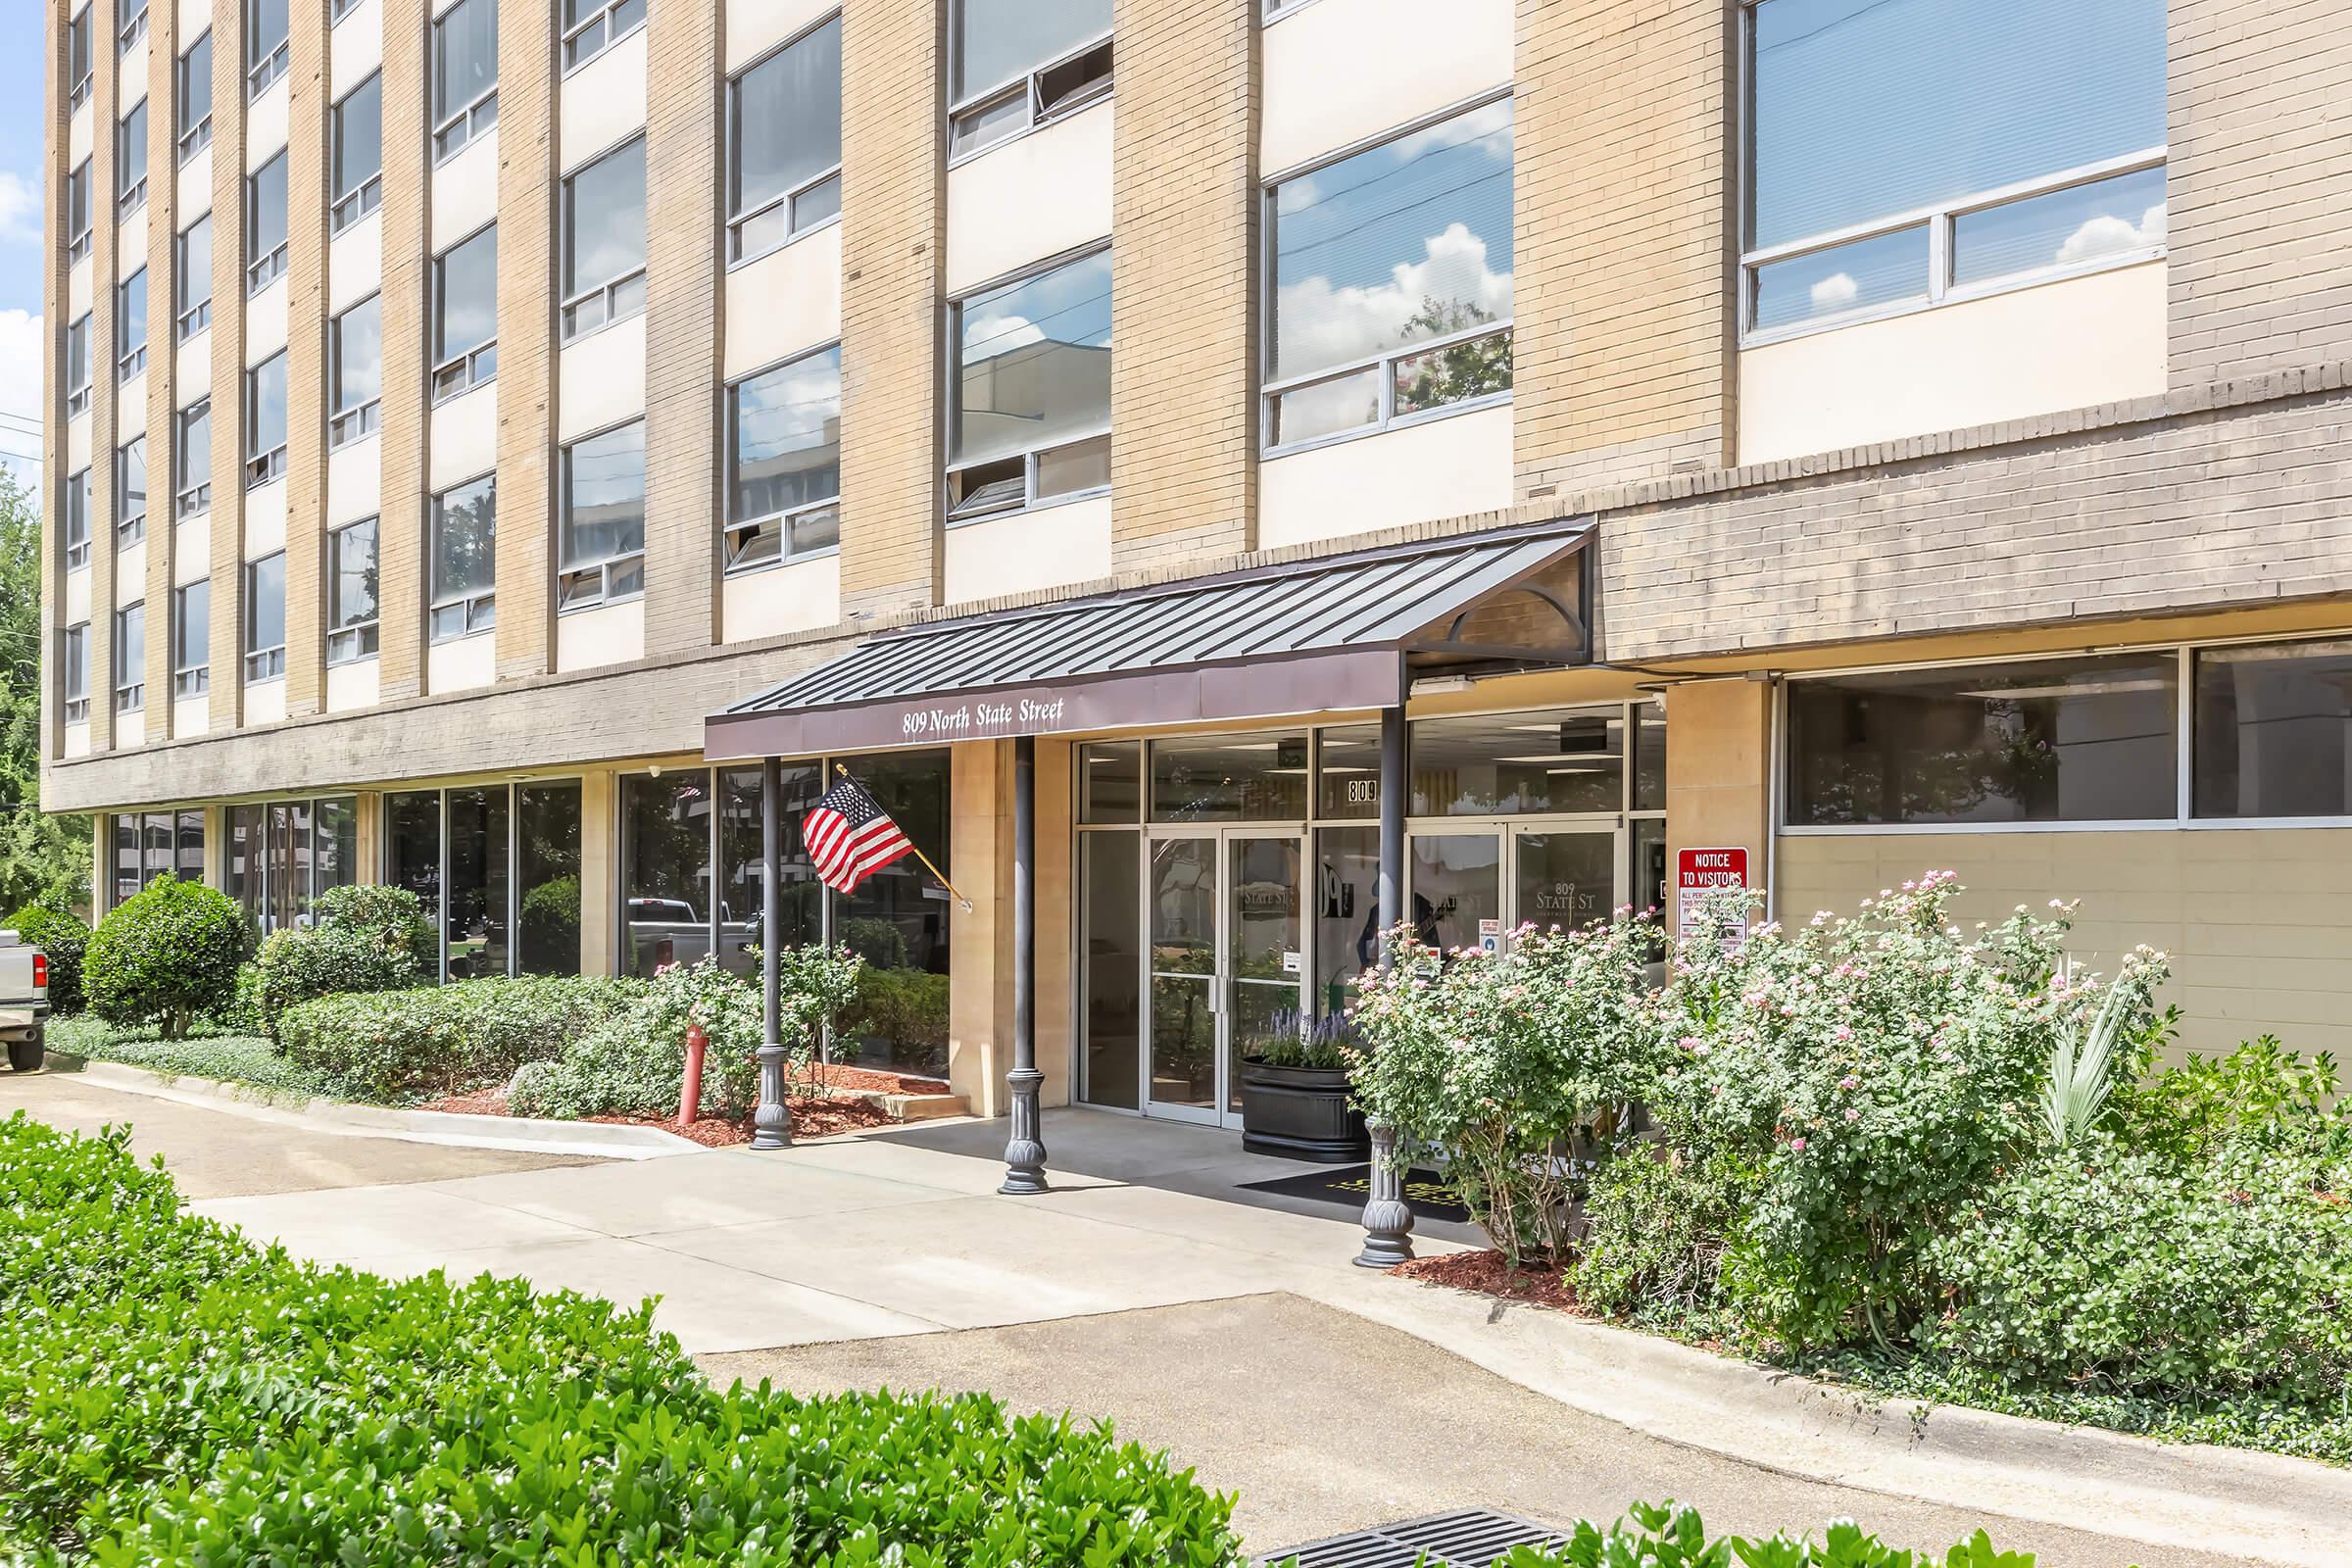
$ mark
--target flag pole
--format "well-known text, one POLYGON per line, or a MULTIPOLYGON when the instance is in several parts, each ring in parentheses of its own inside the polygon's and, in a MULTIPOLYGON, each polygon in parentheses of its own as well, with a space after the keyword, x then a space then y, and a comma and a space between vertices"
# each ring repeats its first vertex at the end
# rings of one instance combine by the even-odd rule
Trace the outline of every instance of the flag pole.
MULTIPOLYGON (((963 912, 970 913, 974 909, 973 902, 961 892, 928 858, 909 837, 907 841, 909 851, 918 860, 957 901, 963 912)), ((847 780, 852 777, 846 765, 836 762, 836 772, 847 780)))

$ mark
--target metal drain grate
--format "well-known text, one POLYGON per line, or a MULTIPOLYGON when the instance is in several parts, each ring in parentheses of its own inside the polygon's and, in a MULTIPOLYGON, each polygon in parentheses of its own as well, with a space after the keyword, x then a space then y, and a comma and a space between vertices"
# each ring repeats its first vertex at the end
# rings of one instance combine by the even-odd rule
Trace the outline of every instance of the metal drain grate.
POLYGON ((1339 1536, 1259 1556, 1258 1565, 1283 1564, 1295 1557, 1300 1568, 1486 1568, 1516 1545, 1526 1544, 1547 1549, 1562 1546, 1567 1538, 1555 1530, 1519 1518, 1482 1509, 1446 1513, 1339 1536))

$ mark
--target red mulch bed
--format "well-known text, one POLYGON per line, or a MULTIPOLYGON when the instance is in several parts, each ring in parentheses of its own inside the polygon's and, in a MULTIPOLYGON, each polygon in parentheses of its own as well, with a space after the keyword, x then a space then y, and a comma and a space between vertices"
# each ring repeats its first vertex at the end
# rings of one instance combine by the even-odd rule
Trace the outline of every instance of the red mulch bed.
MULTIPOLYGON (((896 1124, 881 1106, 860 1099, 792 1095, 787 1101, 795 1139, 821 1138, 896 1124)), ((673 1117, 642 1117, 608 1114, 583 1118, 592 1122, 661 1127, 710 1148, 747 1145, 755 1133, 750 1114, 734 1119, 707 1116, 680 1130, 673 1117)), ((913 1095, 946 1094, 950 1088, 945 1082, 887 1071, 827 1064, 820 1069, 823 1083, 833 1088, 913 1095)), ((502 1090, 489 1090, 451 1096, 420 1104, 419 1109, 490 1116, 511 1115, 502 1090)))
POLYGON ((1390 1268, 1389 1273, 1428 1283, 1587 1316, 1559 1272, 1540 1269, 1512 1270, 1499 1250, 1482 1250, 1415 1258, 1390 1268))

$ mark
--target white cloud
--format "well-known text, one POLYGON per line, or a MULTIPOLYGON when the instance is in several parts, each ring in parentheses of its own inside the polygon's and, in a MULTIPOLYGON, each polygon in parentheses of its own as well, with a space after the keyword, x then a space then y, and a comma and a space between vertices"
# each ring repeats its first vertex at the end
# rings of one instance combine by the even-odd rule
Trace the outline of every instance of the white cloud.
POLYGON ((964 325, 964 341, 969 346, 965 357, 971 361, 990 358, 1044 340, 1045 332, 1027 318, 1018 314, 1001 314, 989 313, 975 318, 964 325))
POLYGON ((41 236, 41 211, 40 192, 37 182, 12 172, 0 171, 0 241, 37 244, 41 236))
POLYGON ((1848 272, 1841 270, 1814 282, 1810 290, 1810 301, 1815 313, 1827 313, 1850 307, 1858 298, 1860 290, 1857 280, 1848 272))
POLYGON ((2118 215, 2100 215, 2085 221, 2062 243, 2055 258, 2056 265, 2069 265, 2162 244, 2167 236, 2167 209, 2162 203, 2146 209, 2137 224, 2118 215))
POLYGON ((1507 319, 1512 312, 1512 275, 1489 269, 1487 243, 1456 221, 1438 234, 1425 237, 1422 261, 1396 264, 1385 284, 1334 286, 1328 277, 1318 273, 1283 287, 1279 303, 1280 358, 1287 370, 1340 363, 1399 344, 1407 321, 1430 300, 1474 306, 1488 318, 1507 319))

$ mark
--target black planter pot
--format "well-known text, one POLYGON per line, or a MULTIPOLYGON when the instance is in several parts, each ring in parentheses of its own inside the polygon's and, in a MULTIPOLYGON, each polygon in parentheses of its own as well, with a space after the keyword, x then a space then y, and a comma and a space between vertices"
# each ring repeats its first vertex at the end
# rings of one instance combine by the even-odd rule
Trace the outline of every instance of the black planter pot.
POLYGON ((1350 1107, 1348 1076, 1345 1069, 1272 1065, 1258 1058, 1244 1057, 1241 1066, 1244 1147, 1248 1152, 1322 1163, 1353 1163, 1368 1159, 1370 1145, 1363 1115, 1350 1107))

